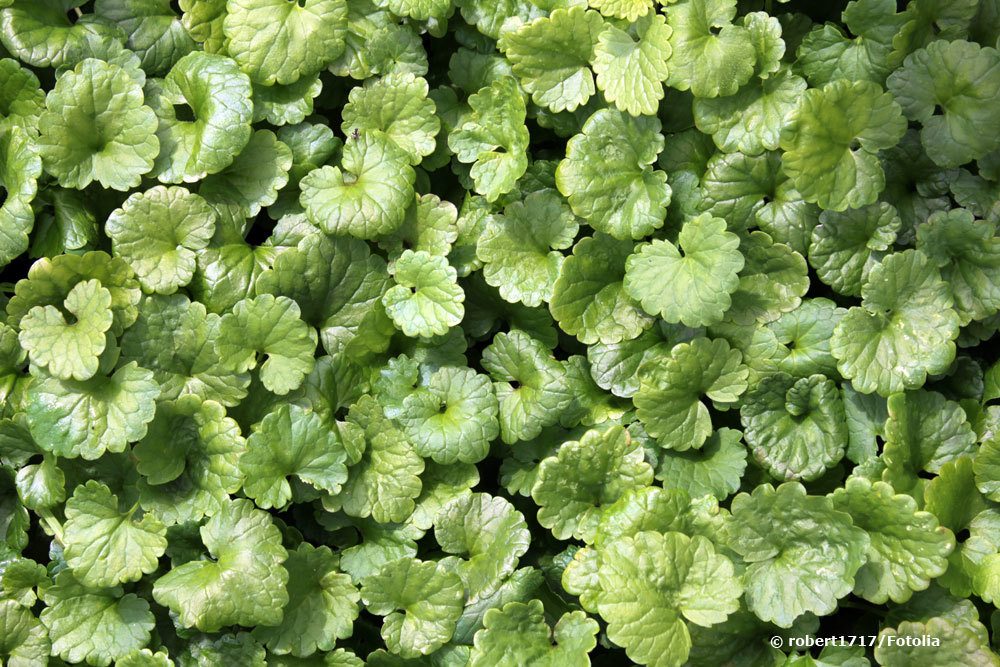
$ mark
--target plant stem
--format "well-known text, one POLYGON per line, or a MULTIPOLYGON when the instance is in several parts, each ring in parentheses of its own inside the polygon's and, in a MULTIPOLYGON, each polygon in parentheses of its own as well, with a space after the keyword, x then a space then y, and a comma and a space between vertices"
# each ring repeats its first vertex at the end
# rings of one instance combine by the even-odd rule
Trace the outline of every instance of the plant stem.
POLYGON ((36 512, 45 528, 50 532, 60 544, 63 544, 63 528, 61 524, 49 510, 45 509, 38 509, 36 512))

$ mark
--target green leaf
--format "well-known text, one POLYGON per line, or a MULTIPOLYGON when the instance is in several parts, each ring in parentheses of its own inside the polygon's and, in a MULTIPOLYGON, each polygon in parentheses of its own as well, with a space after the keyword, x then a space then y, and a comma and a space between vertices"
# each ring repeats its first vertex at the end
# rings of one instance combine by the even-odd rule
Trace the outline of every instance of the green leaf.
POLYGON ((777 16, 769 16, 767 12, 751 12, 742 17, 741 23, 749 31, 756 55, 755 74, 762 80, 766 80, 781 69, 786 50, 786 46, 782 36, 782 22, 777 16))
POLYGON ((741 479, 746 468, 747 450, 741 441, 741 432, 727 428, 720 428, 712 434, 698 450, 660 452, 655 471, 655 477, 662 482, 664 489, 681 489, 695 499, 708 493, 721 501, 739 489, 741 479))
POLYGON ((747 443, 758 464, 765 468, 777 480, 812 480, 818 478, 843 458, 848 442, 848 433, 844 408, 839 389, 834 381, 817 374, 797 379, 782 372, 765 379, 746 395, 740 413, 747 443))
POLYGON ((958 404, 947 400, 939 393, 920 390, 890 395, 887 403, 888 417, 885 426, 883 457, 886 467, 883 477, 898 491, 906 491, 915 484, 920 471, 939 473, 945 464, 975 451, 976 436, 967 422, 965 413, 958 404))
POLYGON ((0 63, 0 106, 4 111, 1 123, 8 128, 18 124, 24 129, 37 126, 38 119, 44 109, 45 93, 37 77, 32 71, 23 67, 13 58, 1 58, 0 63))
POLYGON ((593 8, 599 10, 603 16, 608 17, 624 19, 630 22, 635 22, 638 18, 646 16, 652 8, 653 4, 652 0, 588 0, 588 5, 593 8))
MULTIPOLYGON (((893 203, 903 222, 902 239, 912 241, 912 231, 933 212, 952 208, 952 203, 940 179, 940 168, 928 157, 921 144, 918 130, 909 129, 898 146, 885 152, 884 164, 887 182, 883 198, 893 203)), ((951 188, 958 190, 962 179, 960 171, 951 188)))
POLYGON ((824 211, 820 216, 820 223, 812 232, 808 253, 809 262, 816 272, 820 280, 842 294, 850 296, 859 296, 870 271, 892 246, 901 227, 901 220, 893 206, 884 202, 842 212, 824 211))
POLYGON ((291 149, 293 160, 289 173, 290 184, 297 184, 306 174, 324 164, 343 146, 343 141, 334 136, 334 130, 323 124, 307 122, 301 122, 297 124, 282 127, 277 130, 278 139, 291 149))
POLYGON ((436 194, 417 195, 414 202, 409 208, 403 225, 391 236, 379 238, 377 242, 380 247, 388 251, 390 262, 395 262, 405 249, 424 250, 433 255, 448 256, 459 234, 459 230, 457 222, 458 212, 455 206, 447 201, 442 201, 436 194))
MULTIPOLYGON (((1000 201, 1000 184, 994 181, 987 181, 981 174, 975 175, 963 168, 958 170, 949 187, 952 195, 958 204, 965 207, 975 215, 992 218, 994 209, 1000 201)), ((947 210, 948 206, 938 206, 934 212, 947 210)), ((951 170, 945 173, 955 173, 951 170)))
POLYGON ((532 308, 550 300, 564 257, 560 250, 570 247, 578 231, 577 220, 555 191, 546 189, 529 194, 523 201, 514 202, 506 207, 503 214, 490 216, 477 244, 477 257, 484 263, 483 274, 487 283, 498 288, 501 296, 509 302, 520 302, 532 308))
POLYGON ((981 446, 974 461, 974 467, 976 484, 981 493, 995 502, 1000 496, 1000 440, 994 432, 982 439, 981 446))
POLYGON ((375 74, 386 74, 393 70, 408 71, 418 75, 426 74, 427 68, 426 56, 414 31, 395 23, 387 12, 376 7, 371 2, 357 3, 348 3, 348 20, 344 52, 330 64, 329 70, 338 76, 363 80, 375 74))
POLYGON ((425 533, 408 524, 381 524, 371 519, 362 519, 351 522, 360 534, 362 540, 360 544, 344 550, 342 554, 341 568, 350 574, 356 583, 375 573, 386 563, 401 558, 414 558, 417 553, 416 541, 425 533))
POLYGON ((348 103, 343 108, 341 129, 346 136, 357 130, 366 133, 381 133, 408 156, 410 164, 419 164, 423 158, 433 153, 435 148, 435 138, 441 127, 440 119, 435 115, 436 107, 434 101, 428 98, 429 86, 425 79, 407 73, 366 80, 364 85, 351 90, 348 103))
POLYGON ((97 246, 98 230, 96 217, 91 203, 81 191, 58 189, 48 192, 43 203, 49 205, 50 209, 41 213, 30 248, 30 255, 37 257, 58 255, 63 252, 78 251, 84 252, 97 246))
POLYGON ((288 478, 292 476, 316 488, 334 494, 338 493, 347 476, 345 447, 340 438, 317 414, 294 405, 282 405, 264 418, 247 440, 247 449, 240 459, 240 470, 245 475, 244 492, 264 509, 283 508, 292 498, 292 491, 288 478))
POLYGON ((335 353, 342 349, 381 353, 395 329, 381 307, 381 298, 391 284, 384 259, 373 254, 363 241, 346 237, 330 237, 316 232, 302 239, 296 247, 279 253, 271 268, 262 273, 257 284, 258 293, 269 293, 293 299, 301 308, 301 317, 307 323, 318 328, 321 342, 328 352, 335 353))
MULTIPOLYGON (((7 129, 0 138, 0 185, 6 193, 5 201, 0 206, 0 266, 4 266, 28 249, 29 235, 34 225, 35 217, 31 204, 37 192, 37 181, 42 173, 42 162, 35 144, 23 128, 15 126, 7 129)), ((0 68, 5 61, 0 59, 0 68)))
POLYGON ((15 378, 27 359, 27 354, 20 346, 18 340, 18 333, 16 329, 0 322, 0 368, 7 378, 15 378))
POLYGON ((58 379, 54 377, 40 378, 29 393, 26 409, 32 436, 53 454, 69 458, 82 457, 87 460, 97 459, 106 452, 123 452, 128 443, 141 439, 155 412, 155 401, 160 391, 151 372, 137 366, 134 362, 119 368, 111 377, 97 376, 83 381, 58 379))
POLYGON ((508 18, 517 17, 529 21, 545 14, 542 8, 527 0, 455 0, 455 4, 461 11, 462 17, 471 25, 475 25, 482 34, 494 39, 499 39, 503 24, 508 18))
POLYGON ((249 500, 239 499, 227 503, 222 511, 200 528, 201 537, 212 559, 191 561, 173 568, 154 582, 153 599, 177 613, 183 627, 195 627, 205 632, 213 632, 226 625, 276 625, 282 621, 282 610, 290 599, 285 587, 289 579, 288 571, 282 566, 289 554, 281 544, 281 535, 268 514, 255 508, 249 500))
POLYGON ((526 114, 524 99, 515 79, 511 77, 499 77, 489 85, 468 98, 469 112, 460 116, 455 128, 449 135, 447 144, 460 162, 473 165, 470 173, 477 191, 491 202, 512 190, 528 166, 527 151, 529 135, 524 123, 526 114))
POLYGON ((488 455, 490 443, 499 435, 498 405, 490 378, 467 368, 444 367, 437 370, 419 387, 403 399, 398 409, 392 412, 419 456, 428 457, 441 464, 451 464, 456 462, 477 463, 488 455))
POLYGON ((116 667, 174 667, 174 663, 165 651, 161 650, 154 653, 148 649, 140 649, 132 652, 121 658, 116 661, 116 667))
POLYGON ((719 323, 730 304, 730 295, 739 285, 738 275, 744 264, 743 255, 739 252, 740 238, 726 230, 726 221, 705 213, 686 222, 679 233, 677 245, 665 240, 658 240, 643 246, 626 261, 625 289, 650 315, 658 315, 668 322, 694 327, 719 323))
POLYGON ((226 49, 239 65, 254 81, 267 85, 293 83, 303 76, 318 72, 339 56, 345 48, 344 38, 347 27, 347 3, 343 0, 306 0, 300 3, 283 0, 228 0, 222 26, 226 39, 226 49))
POLYGON ((63 544, 67 563, 77 579, 83 585, 96 588, 105 588, 140 579, 144 575, 155 571, 167 545, 166 528, 153 513, 136 518, 137 504, 123 513, 119 507, 119 500, 106 486, 94 480, 78 487, 66 504, 63 544))
POLYGON ((250 124, 253 118, 252 87, 250 80, 230 58, 203 52, 193 52, 180 59, 162 81, 152 81, 147 85, 146 101, 154 110, 159 121, 157 132, 160 148, 152 174, 163 183, 195 182, 228 167, 250 140, 252 132, 250 124))
POLYGON ((421 477, 422 488, 413 512, 407 519, 408 524, 422 531, 426 531, 433 527, 436 518, 441 509, 452 501, 471 493, 470 489, 478 484, 480 477, 476 465, 461 463, 445 465, 425 461, 425 469, 421 477))
POLYGON ((712 432, 711 418, 707 407, 701 400, 702 394, 721 406, 735 403, 747 388, 748 369, 741 363, 742 354, 737 350, 732 350, 725 340, 699 337, 691 341, 673 346, 668 355, 662 354, 649 355, 639 368, 640 387, 634 398, 637 416, 649 434, 655 438, 661 447, 681 451, 700 448, 712 432))
POLYGON ((414 511, 415 500, 421 491, 420 475, 424 470, 424 462, 401 432, 383 414, 382 407, 370 396, 363 396, 350 410, 349 419, 365 430, 367 446, 360 461, 349 468, 349 477, 338 499, 347 515, 361 517, 371 517, 379 523, 402 522, 414 511))
POLYGON ((396 285, 383 294, 382 301, 388 315, 404 334, 411 337, 427 337, 446 334, 448 329, 460 323, 464 315, 464 292, 457 282, 457 274, 444 257, 434 256, 425 251, 405 250, 396 261, 393 272, 396 285))
POLYGON ((36 588, 39 595, 52 585, 46 567, 32 560, 24 558, 17 558, 6 563, 0 578, 0 589, 7 599, 17 601, 21 606, 30 608, 37 600, 36 588))
POLYGON ((133 194, 109 216, 104 230, 111 239, 114 253, 129 262, 144 290, 168 294, 189 283, 194 275, 197 252, 207 247, 215 231, 216 214, 202 198, 180 187, 157 186, 141 193, 133 194))
POLYGON ((531 490, 532 497, 539 506, 538 521, 544 527, 549 528, 557 539, 567 539, 571 537, 589 542, 593 541, 597 525, 606 509, 628 490, 650 484, 653 476, 652 469, 643 459, 643 451, 620 426, 612 426, 603 430, 595 429, 586 432, 580 440, 564 442, 555 455, 541 461, 537 478, 531 490))
POLYGON ((146 645, 150 640, 150 633, 154 626, 154 618, 147 601, 132 594, 124 594, 121 588, 88 588, 78 582, 70 571, 64 571, 55 577, 55 585, 44 591, 43 600, 47 606, 41 613, 41 621, 46 626, 52 645, 52 654, 72 663, 84 662, 102 667, 146 645))
POLYGON ((265 387, 278 395, 283 395, 300 386, 304 378, 315 365, 314 353, 317 341, 316 331, 300 320, 300 308, 290 298, 265 294, 252 299, 244 299, 234 306, 232 312, 222 317, 219 326, 219 353, 224 357, 232 359, 239 372, 259 367, 260 377, 265 387), (262 363, 258 355, 265 357, 262 363))
POLYGON ((179 17, 174 12, 168 0, 101 0, 95 3, 95 14, 116 24, 127 34, 126 47, 139 57, 142 68, 152 75, 165 73, 179 58, 196 49, 196 44, 186 31, 179 17))
POLYGON ((634 115, 654 115, 664 94, 662 82, 668 78, 667 62, 671 54, 670 37, 673 32, 662 15, 652 14, 647 18, 641 19, 626 31, 609 24, 600 34, 594 50, 593 68, 596 75, 597 86, 604 94, 605 98, 621 111, 634 115))
POLYGON ((780 70, 777 74, 766 79, 748 83, 733 95, 724 97, 696 97, 694 103, 694 117, 698 130, 711 135, 717 147, 727 153, 739 152, 749 155, 756 155, 767 150, 776 150, 780 143, 780 134, 787 122, 787 116, 795 107, 807 87, 805 80, 787 70, 780 70))
POLYGON ((153 170, 153 161, 161 145, 155 134, 157 130, 156 116, 151 109, 145 106, 143 92, 139 84, 121 67, 94 59, 87 59, 59 78, 46 100, 46 109, 39 121, 39 150, 45 170, 56 178, 62 187, 82 189, 96 181, 104 188, 126 191, 139 185, 142 176, 153 170))
POLYGON ((414 658, 434 652, 450 640, 463 607, 464 597, 462 580, 442 562, 426 562, 416 559, 404 558, 387 563, 375 574, 364 579, 360 597, 370 612, 384 617, 381 635, 392 652, 404 658, 414 658))
POLYGON ((605 24, 599 14, 579 6, 566 9, 557 9, 548 16, 535 19, 502 36, 500 47, 511 63, 514 74, 518 77, 524 90, 532 96, 533 102, 554 112, 571 111, 586 103, 596 91, 593 75, 589 69, 595 46, 605 24))
POLYGON ((1000 55, 995 48, 983 48, 974 43, 960 40, 955 42, 936 41, 908 56, 900 69, 890 75, 887 84, 908 118, 921 124, 921 141, 929 157, 940 167, 949 168, 977 159, 1000 147, 1000 120, 988 110, 1000 97, 1000 55))
POLYGON ((57 462, 56 457, 43 455, 43 459, 40 463, 23 466, 18 470, 15 480, 18 495, 26 508, 37 511, 50 508, 63 502, 66 494, 65 483, 65 477, 57 462))
POLYGON ((349 576, 338 571, 338 558, 327 546, 315 547, 303 542, 298 548, 289 552, 285 567, 289 571, 288 588, 289 601, 285 607, 281 624, 274 627, 259 626, 254 629, 253 637, 266 644, 270 651, 278 655, 308 656, 318 651, 331 651, 338 640, 351 635, 353 624, 359 613, 358 604, 360 595, 349 576))
POLYGON ((562 411, 570 405, 572 398, 567 381, 565 368, 555 360, 544 344, 516 328, 509 333, 498 333, 482 355, 482 366, 494 380, 494 386, 499 405, 500 438, 507 444, 534 438, 546 427, 558 422, 562 411))
POLYGON ((853 525, 849 515, 835 509, 829 497, 807 495, 804 487, 796 481, 780 485, 776 490, 769 484, 759 485, 751 494, 741 493, 732 500, 732 522, 727 525, 727 543, 748 565, 745 576, 747 605, 759 618, 784 628, 791 627, 796 618, 807 611, 823 616, 836 609, 838 599, 851 592, 857 571, 865 563, 869 540, 866 533, 853 525))
POLYGON ((32 615, 31 610, 12 600, 0 600, 0 655, 10 667, 17 667, 47 663, 50 650, 50 643, 44 626, 32 615))
POLYGON ((940 270, 942 279, 947 282, 954 297, 954 307, 963 325, 973 320, 984 320, 1000 311, 1000 238, 997 238, 996 222, 974 220, 972 213, 963 209, 953 209, 952 211, 934 213, 917 230, 917 245, 940 270))
MULTIPOLYGON (((938 475, 925 484, 923 491, 926 510, 934 514, 944 526, 956 533, 969 528, 971 537, 992 526, 996 519, 996 511, 976 489, 974 477, 974 460, 968 456, 960 456, 942 465, 938 475)), ((954 581, 942 583, 953 588, 954 581)), ((959 555, 960 544, 953 555, 959 555)))
POLYGON ((929 667, 940 664, 939 660, 944 660, 952 664, 973 664, 995 666, 1000 664, 1000 658, 989 647, 983 634, 966 624, 957 624, 945 618, 935 617, 924 623, 905 621, 894 628, 885 628, 880 634, 874 651, 879 664, 888 666, 929 667), (931 653, 922 644, 922 637, 934 637, 940 642, 931 653))
POLYGON ((456 570, 461 577, 470 600, 482 599, 496 592, 505 579, 517 569, 518 559, 528 551, 530 536, 524 517, 507 500, 484 493, 473 493, 459 496, 442 507, 434 520, 434 536, 444 552, 464 556, 456 570))
POLYGON ((867 394, 876 391, 883 396, 906 389, 920 387, 928 374, 945 372, 954 358, 959 316, 951 307, 953 301, 948 285, 942 280, 937 269, 920 250, 908 250, 891 255, 871 270, 862 288, 862 305, 852 307, 836 327, 831 342, 831 349, 843 376, 850 379, 857 390, 867 394))
POLYGON ((467 604, 457 624, 451 643, 453 645, 462 645, 462 650, 470 650, 476 633, 482 629, 485 614, 492 609, 498 609, 511 602, 522 602, 532 598, 544 581, 545 576, 539 569, 532 567, 524 567, 517 570, 501 584, 493 594, 467 604))
MULTIPOLYGON (((125 33, 120 27, 112 24, 108 20, 96 19, 80 22, 85 25, 86 33, 85 47, 74 57, 73 64, 79 64, 84 60, 92 58, 118 66, 125 70, 136 84, 143 87, 148 77, 141 67, 141 61, 137 55, 124 47, 125 33)), ((66 62, 62 71, 70 68, 70 64, 66 62)))
MULTIPOLYGON (((740 153, 718 154, 710 159, 701 183, 700 200, 697 196, 690 202, 690 206, 699 208, 687 214, 692 215, 702 210, 727 220, 730 231, 740 234, 755 226, 768 235, 776 242, 805 255, 812 229, 817 225, 820 209, 804 200, 782 169, 780 153, 772 152, 753 157, 740 153)), ((753 247, 755 238, 751 231, 748 247, 753 247)))
POLYGON ((894 38, 901 28, 903 15, 896 14, 896 3, 891 0, 856 0, 848 4, 842 15, 843 22, 853 38, 846 36, 841 29, 830 24, 815 27, 804 39, 798 50, 798 62, 812 85, 819 87, 837 79, 866 80, 881 84, 892 70, 894 65, 890 59, 894 38))
POLYGON ((690 90, 694 96, 711 98, 736 94, 740 86, 748 82, 754 73, 754 66, 757 56, 752 34, 746 27, 733 25, 732 20, 737 12, 736 0, 711 0, 704 2, 693 0, 680 0, 667 11, 668 24, 673 30, 670 41, 673 52, 667 64, 670 70, 667 84, 679 90, 690 90))
POLYGON ((781 133, 784 169, 806 201, 814 202, 826 210, 841 211, 874 203, 885 186, 885 176, 877 156, 878 151, 891 148, 899 142, 906 129, 906 122, 899 105, 876 84, 866 81, 850 81, 838 79, 823 87, 805 91, 797 107, 788 117, 788 123, 781 133))
POLYGON ((558 426, 553 426, 542 430, 539 435, 530 440, 515 443, 511 446, 510 453, 504 457, 500 470, 500 483, 512 494, 530 497, 531 489, 536 479, 540 462, 546 458, 555 454, 562 443, 571 439, 580 437, 587 429, 583 426, 570 431, 558 426))
POLYGON ((30 519, 27 509, 20 503, 16 490, 14 475, 5 467, 0 467, 0 489, 3 493, 0 497, 0 551, 5 557, 13 551, 14 555, 18 554, 28 545, 28 530, 30 526, 30 519))
POLYGON ((657 667, 685 664, 692 642, 685 620, 696 625, 709 626, 722 622, 738 609, 742 586, 729 559, 717 553, 709 540, 700 536, 690 538, 682 533, 643 531, 632 536, 624 537, 600 548, 600 563, 596 572, 596 581, 600 589, 596 602, 599 613, 608 623, 608 639, 625 648, 627 656, 639 663, 657 667))
POLYGON ((110 308, 112 301, 111 293, 102 287, 98 279, 78 282, 71 290, 62 306, 73 322, 69 324, 63 311, 54 306, 35 306, 21 319, 19 339, 22 347, 29 353, 32 363, 46 368, 52 376, 65 380, 89 380, 98 370, 99 358, 106 346, 106 334, 113 322, 113 315, 110 308))
POLYGON ((179 6, 183 13, 181 20, 183 26, 193 40, 199 43, 206 52, 217 53, 221 51, 224 45, 225 37, 223 30, 223 23, 226 13, 226 0, 179 0, 179 6))
POLYGON ((451 0, 375 0, 378 6, 384 7, 397 16, 405 16, 420 21, 446 21, 451 12, 451 0))
POLYGON ((837 375, 836 361, 830 350, 830 339, 836 326, 846 313, 846 309, 836 307, 833 302, 823 298, 806 299, 794 310, 784 314, 764 327, 754 331, 749 345, 744 351, 753 377, 763 377, 776 372, 784 372, 794 377, 804 377, 818 373, 834 379, 837 375))
POLYGON ((144 509, 154 511, 161 520, 170 523, 197 521, 206 515, 215 515, 225 507, 229 495, 239 490, 243 480, 237 464, 246 447, 237 423, 226 416, 224 407, 214 401, 188 394, 175 401, 162 401, 158 404, 156 417, 150 425, 147 435, 133 447, 137 470, 142 476, 139 485, 141 505, 144 509))
POLYGON ((279 191, 289 182, 288 172, 292 165, 292 155, 290 149, 276 138, 275 134, 268 130, 258 130, 231 164, 221 171, 203 178, 198 193, 217 209, 224 206, 238 207, 240 217, 256 217, 260 212, 261 208, 275 203, 279 191))
POLYGON ((237 373, 231 360, 220 356, 217 346, 220 316, 207 313, 204 305, 198 302, 190 302, 185 295, 176 294, 168 296, 148 296, 142 301, 137 322, 122 336, 121 345, 123 362, 136 361, 140 366, 152 370, 154 378, 161 386, 160 399, 172 400, 187 395, 193 395, 229 406, 236 404, 245 397, 249 376, 245 373, 237 373))
MULTIPOLYGON (((966 39, 980 27, 983 39, 977 38, 976 40, 986 44, 990 41, 988 35, 994 28, 990 26, 991 16, 995 10, 988 2, 981 10, 981 14, 977 17, 977 2, 966 0, 957 0, 953 2, 945 2, 941 0, 922 0, 908 5, 900 18, 904 21, 892 41, 894 49, 892 55, 892 62, 898 65, 906 55, 939 39, 951 41, 966 39)), ((991 41, 996 44, 996 37, 991 41)))
POLYGON ((408 157, 387 137, 377 132, 366 132, 348 140, 343 149, 342 167, 324 166, 306 175, 300 185, 302 191, 301 202, 310 220, 326 232, 332 234, 346 234, 363 239, 370 239, 396 231, 404 222, 406 210, 413 201, 415 173, 408 162, 408 157))
POLYGON ((303 77, 294 83, 285 85, 264 86, 256 83, 253 90, 254 112, 254 122, 266 121, 275 126, 292 125, 302 123, 306 117, 312 115, 316 99, 322 91, 323 87, 319 74, 303 77))
POLYGON ((954 547, 954 537, 948 529, 940 526, 933 514, 917 510, 917 503, 908 495, 895 493, 890 485, 883 482, 872 483, 862 478, 849 478, 844 486, 832 494, 835 509, 851 514, 853 523, 868 533, 870 540, 868 560, 857 573, 854 592, 875 604, 882 604, 891 599, 897 603, 905 602, 916 591, 927 589, 933 579, 943 574, 948 566, 947 557, 954 547))
POLYGON ((577 337, 584 344, 613 344, 634 339, 652 324, 653 320, 634 303, 624 288, 625 264, 634 247, 630 241, 618 241, 598 232, 592 237, 584 237, 575 246, 572 254, 562 263, 550 302, 550 310, 562 330, 577 337))
POLYGON ((844 398, 844 410, 847 416, 847 427, 850 442, 847 446, 847 458, 859 464, 872 461, 878 453, 876 438, 885 435, 884 427, 887 416, 885 399, 877 394, 860 394, 848 383, 842 387, 844 398))
POLYGON ((560 192, 568 199, 574 213, 583 218, 595 229, 622 240, 642 238, 662 226, 671 194, 664 172, 651 168, 663 147, 660 120, 649 117, 634 118, 613 109, 601 109, 588 119, 581 132, 568 141, 565 158, 556 170, 556 183, 560 192))
POLYGON ((502 299, 495 289, 487 285, 481 274, 474 274, 469 280, 462 283, 462 287, 465 291, 467 308, 465 318, 462 322, 462 329, 469 337, 477 339, 488 337, 498 330, 503 328, 520 329, 541 341, 548 347, 556 347, 556 328, 551 316, 546 308, 529 308, 519 303, 510 303, 502 299))
POLYGON ((92 23, 71 23, 66 11, 84 4, 73 0, 4 0, 2 4, 7 8, 0 17, 4 47, 20 60, 34 67, 72 67, 94 50, 94 41, 111 38, 115 33, 92 23))
POLYGON ((596 646, 597 623, 581 611, 568 612, 562 615, 551 630, 546 622, 543 605, 538 599, 527 602, 511 602, 501 607, 487 611, 484 618, 484 629, 476 633, 470 667, 517 667, 528 664, 540 667, 587 667, 590 663, 588 652, 596 646))
POLYGON ((672 531, 697 534, 703 533, 707 525, 703 521, 712 514, 718 515, 718 505, 709 499, 692 501, 688 494, 680 490, 650 486, 629 490, 606 511, 599 524, 594 543, 597 551, 622 537, 633 537, 643 530, 664 533, 672 531))
MULTIPOLYGON (((274 248, 269 246, 260 246, 254 247, 241 240, 214 247, 207 248, 198 254, 198 267, 189 289, 193 297, 203 303, 211 313, 223 313, 232 309, 237 302, 256 294, 256 284, 260 276, 273 262, 276 252, 274 248)), ((222 229, 226 223, 221 221, 217 228, 222 229)))
POLYGON ((180 657, 184 664, 204 664, 216 667, 231 664, 247 665, 249 667, 265 667, 265 649, 256 643, 248 633, 241 632, 212 636, 195 634, 180 657))
POLYGON ((606 393, 597 385, 593 378, 589 361, 582 355, 573 355, 564 362, 569 388, 576 397, 560 418, 560 423, 568 427, 580 424, 589 425, 601 424, 607 421, 621 419, 631 407, 628 403, 606 393))

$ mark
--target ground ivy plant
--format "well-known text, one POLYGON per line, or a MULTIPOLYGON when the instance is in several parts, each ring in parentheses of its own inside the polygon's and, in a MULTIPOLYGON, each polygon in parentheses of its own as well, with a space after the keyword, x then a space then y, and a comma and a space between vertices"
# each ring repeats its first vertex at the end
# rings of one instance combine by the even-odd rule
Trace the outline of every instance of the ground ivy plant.
POLYGON ((0 665, 332 667, 843 666, 1000 665, 1000 83, 1000 0, 0 0, 0 665), (807 638, 854 637, 853 646, 808 647, 807 638))

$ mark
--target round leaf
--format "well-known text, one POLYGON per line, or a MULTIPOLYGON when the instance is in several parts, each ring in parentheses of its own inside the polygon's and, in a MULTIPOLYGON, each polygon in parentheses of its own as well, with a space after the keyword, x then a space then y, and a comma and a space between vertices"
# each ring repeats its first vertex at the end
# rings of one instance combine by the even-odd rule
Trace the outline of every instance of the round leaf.
POLYGON ((158 186, 144 192, 133 194, 109 216, 105 229, 112 240, 114 252, 128 261, 143 288, 148 291, 168 294, 191 282, 196 266, 195 258, 198 252, 207 246, 215 231, 216 214, 202 198, 180 187, 158 186))
POLYGON ((143 92, 139 84, 121 67, 94 59, 88 59, 59 78, 46 100, 46 109, 39 121, 39 150, 45 170, 57 178, 62 187, 82 189, 96 181, 103 187, 125 191, 138 186, 142 176, 153 170, 153 161, 162 145, 156 136, 157 126, 156 115, 145 105, 143 92))
POLYGON ((658 240, 642 247, 627 260, 624 286, 629 295, 641 303, 646 313, 658 315, 668 322, 694 327, 718 323, 730 305, 730 295, 739 285, 738 275, 744 264, 743 256, 739 251, 740 238, 726 230, 726 220, 703 214, 686 222, 681 230, 676 246, 668 241, 658 240))

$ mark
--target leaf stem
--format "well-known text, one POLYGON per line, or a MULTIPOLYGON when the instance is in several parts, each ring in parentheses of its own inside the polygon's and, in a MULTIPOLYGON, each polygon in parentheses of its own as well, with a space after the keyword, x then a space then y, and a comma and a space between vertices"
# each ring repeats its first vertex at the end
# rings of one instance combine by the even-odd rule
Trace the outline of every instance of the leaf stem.
POLYGON ((52 533, 55 538, 60 544, 64 544, 63 537, 63 528, 61 524, 49 510, 45 509, 38 509, 36 512, 45 528, 52 533))

